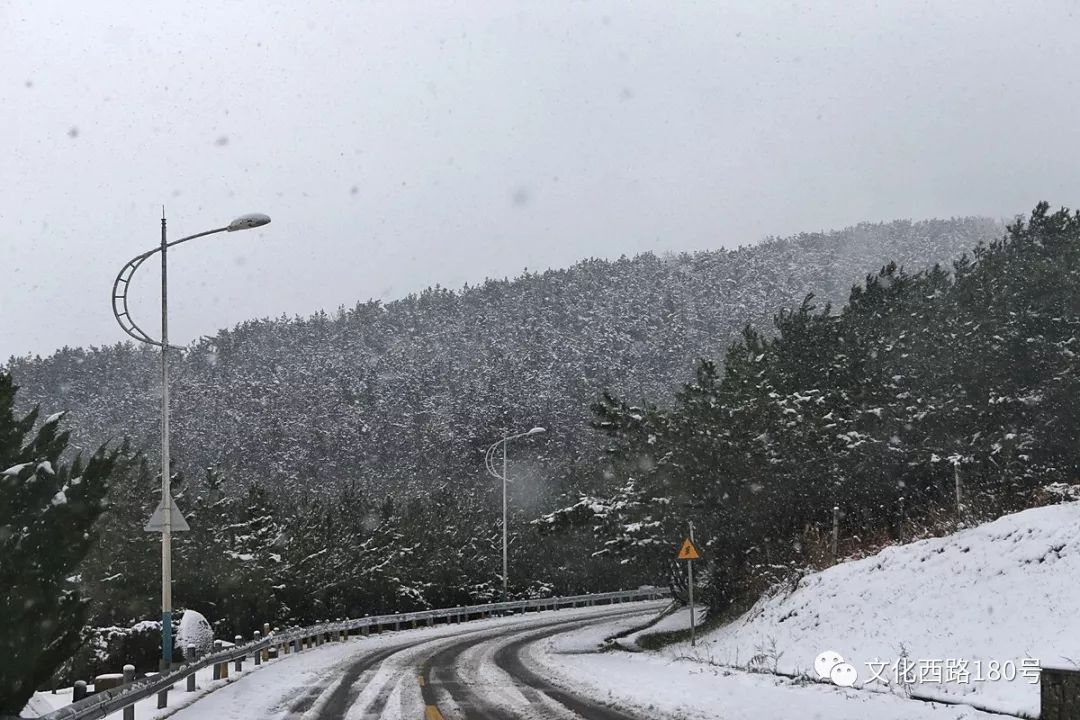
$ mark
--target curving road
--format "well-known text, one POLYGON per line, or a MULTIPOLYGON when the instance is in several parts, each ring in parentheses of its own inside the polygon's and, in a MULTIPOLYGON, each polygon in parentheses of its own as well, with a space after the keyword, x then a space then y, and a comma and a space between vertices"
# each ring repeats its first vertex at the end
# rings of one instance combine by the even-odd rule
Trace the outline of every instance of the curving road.
POLYGON ((299 720, 533 720, 547 719, 642 720, 639 716, 551 684, 528 660, 529 647, 555 634, 588 632, 589 626, 618 620, 633 624, 654 615, 663 603, 649 602, 547 612, 391 633, 332 644, 279 659, 256 672, 244 673, 234 681, 173 715, 176 720, 249 718, 254 717, 299 720))

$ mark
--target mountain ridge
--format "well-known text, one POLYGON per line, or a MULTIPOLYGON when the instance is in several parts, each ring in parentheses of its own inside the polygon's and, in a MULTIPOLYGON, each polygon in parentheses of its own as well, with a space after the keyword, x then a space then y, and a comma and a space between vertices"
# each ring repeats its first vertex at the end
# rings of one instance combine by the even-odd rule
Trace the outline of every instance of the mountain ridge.
MULTIPOLYGON (((257 479, 285 488, 333 487, 349 482, 407 496, 434 485, 481 477, 480 453, 508 426, 544 424, 551 432, 532 458, 538 474, 566 481, 575 462, 597 449, 582 430, 595 397, 608 388, 628 397, 661 397, 690 376, 699 357, 720 357, 745 325, 769 326, 772 315, 814 293, 820 302, 842 303, 851 287, 889 260, 913 268, 948 262, 1002 232, 998 223, 980 217, 912 222, 865 223, 831 233, 805 233, 730 250, 701 251, 661 257, 648 253, 614 260, 586 259, 572 266, 450 290, 437 286, 385 304, 374 300, 310 317, 250 320, 193 343, 174 364, 172 417, 175 469, 196 478, 208 467, 218 467, 244 483, 257 479)), ((13 358, 7 363, 21 389, 20 404, 68 409, 75 426, 74 447, 88 449, 107 439, 127 436, 154 456, 158 430, 156 350, 119 344, 89 349, 65 348, 45 358, 13 358)))

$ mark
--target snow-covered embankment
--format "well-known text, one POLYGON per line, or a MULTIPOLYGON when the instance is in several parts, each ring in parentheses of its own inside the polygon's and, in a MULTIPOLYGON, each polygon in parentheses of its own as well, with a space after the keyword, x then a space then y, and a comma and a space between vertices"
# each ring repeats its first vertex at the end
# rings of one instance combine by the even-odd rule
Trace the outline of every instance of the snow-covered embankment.
POLYGON ((1080 659, 1080 502, 1026 510, 952 535, 888 548, 871 557, 841 564, 802 579, 794 589, 764 599, 739 620, 709 634, 695 649, 681 643, 663 651, 674 656, 694 656, 719 663, 744 666, 752 662, 787 673, 807 673, 815 677, 815 657, 827 650, 839 653, 858 671, 857 687, 961 700, 986 709, 1034 714, 1039 710, 1035 665, 1076 667, 1080 659))

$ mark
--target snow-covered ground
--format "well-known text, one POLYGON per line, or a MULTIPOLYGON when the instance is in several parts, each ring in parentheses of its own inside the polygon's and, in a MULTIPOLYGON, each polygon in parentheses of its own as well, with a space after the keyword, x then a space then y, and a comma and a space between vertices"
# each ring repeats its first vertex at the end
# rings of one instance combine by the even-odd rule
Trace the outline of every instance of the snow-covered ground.
MULTIPOLYGON (((1080 502, 1028 510, 946 537, 888 548, 875 556, 842 564, 802 579, 796 587, 762 600, 739 620, 701 637, 695 647, 681 642, 654 653, 597 652, 607 638, 637 626, 633 620, 618 620, 544 640, 528 649, 528 662, 558 685, 580 694, 611 698, 645 712, 692 718, 826 718, 937 719, 1001 717, 980 710, 1037 717, 1040 702, 1036 666, 1075 667, 1080 658, 1080 616, 1074 610, 1073 592, 1080 579, 1080 502), (826 650, 841 656, 856 669, 857 680, 850 689, 819 678, 815 663, 826 650), (750 666, 758 672, 736 670, 750 666)), ((625 634, 618 644, 633 647, 644 634, 689 626, 685 609, 644 631, 625 634)))
POLYGON ((957 700, 988 710, 1036 715, 1040 701, 1033 665, 1072 667, 1080 660, 1080 615, 1076 611, 1075 591, 1080 581, 1080 502, 1026 510, 950 536, 885 549, 875 556, 842 564, 804 578, 794 590, 764 599, 739 620, 713 632, 692 649, 687 642, 664 648, 666 662, 685 656, 737 667, 752 664, 790 674, 807 673, 816 679, 815 658, 824 651, 835 651, 854 667, 859 677, 855 687, 957 700), (909 683, 896 682, 906 666, 909 683))
MULTIPOLYGON (((399 719, 424 711, 416 672, 440 653, 453 655, 453 666, 432 665, 430 681, 438 703, 448 718, 465 714, 451 691, 467 685, 489 704, 528 717, 563 717, 568 711, 541 685, 524 686, 495 659, 499 649, 525 638, 521 656, 528 669, 575 696, 652 717, 740 720, 803 718, 837 720, 989 720, 991 711, 1037 717, 1039 701, 1031 665, 1071 666, 1080 655, 1080 617, 1073 610, 1071 594, 1080 577, 1080 502, 1025 511, 949 536, 886 549, 875 556, 842 564, 802 579, 796 587, 764 599, 739 620, 699 638, 696 648, 682 642, 655 653, 612 650, 606 640, 619 633, 632 648, 643 633, 635 632, 650 616, 606 618, 550 636, 536 633, 553 620, 582 621, 613 608, 579 609, 390 633, 292 655, 231 678, 224 687, 175 714, 176 720, 291 717, 299 697, 310 698, 303 715, 316 717, 322 704, 340 701, 342 688, 352 693, 352 715, 399 719), (844 657, 858 676, 852 688, 818 679, 814 662, 826 650, 844 657), (384 657, 354 678, 341 678, 358 657, 386 650, 384 657), (897 682, 897 661, 907 661, 912 682, 897 682)), ((646 633, 686 627, 687 610, 667 616, 646 633)), ((140 718, 160 717, 151 698, 137 711, 140 718)), ((620 607, 659 613, 663 602, 620 607)), ((194 701, 178 688, 172 704, 194 701)), ((199 680, 202 687, 221 686, 206 677, 199 680)))
POLYGON ((987 714, 970 708, 920 702, 889 694, 873 693, 815 683, 799 683, 783 677, 735 671, 687 659, 678 659, 662 653, 601 652, 583 653, 580 647, 591 642, 595 648, 605 637, 629 625, 625 622, 613 622, 543 640, 529 648, 526 662, 558 686, 638 712, 645 717, 673 717, 690 720, 852 720, 1000 720, 1000 716, 987 714))

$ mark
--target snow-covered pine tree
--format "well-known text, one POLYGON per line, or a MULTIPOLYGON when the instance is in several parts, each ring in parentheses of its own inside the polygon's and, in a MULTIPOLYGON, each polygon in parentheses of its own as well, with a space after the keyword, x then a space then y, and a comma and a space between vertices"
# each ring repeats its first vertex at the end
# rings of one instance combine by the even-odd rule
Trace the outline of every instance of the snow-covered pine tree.
POLYGON ((282 583, 281 571, 282 561, 283 527, 279 521, 277 508, 271 501, 264 486, 257 482, 248 486, 246 496, 235 504, 233 521, 228 530, 230 546, 226 553, 238 570, 231 588, 231 596, 227 604, 229 617, 236 632, 246 633, 266 622, 273 622, 281 619, 283 608, 274 588, 282 583))
POLYGON ((210 466, 199 490, 184 507, 190 528, 189 532, 174 536, 174 580, 173 595, 176 606, 194 609, 206 616, 219 636, 232 637, 239 631, 226 617, 234 591, 240 581, 240 565, 232 551, 234 533, 232 527, 235 517, 237 500, 228 494, 225 479, 216 468, 210 466))
POLYGON ((160 498, 158 478, 150 467, 145 454, 132 452, 126 442, 120 449, 106 501, 108 509, 96 527, 98 539, 81 567, 82 587, 93 600, 89 620, 96 626, 128 626, 136 622, 159 616, 160 568, 160 534, 141 531, 160 498))
POLYGON ((9 374, 0 373, 0 589, 0 626, 5 630, 0 635, 0 715, 18 715, 31 696, 77 648, 88 605, 78 592, 77 569, 92 544, 95 522, 105 507, 103 502, 117 454, 99 448, 85 464, 79 457, 67 466, 60 459, 68 444, 68 433, 58 431, 63 412, 49 416, 31 436, 38 414, 36 409, 18 420, 14 412, 15 387, 9 374))

